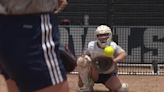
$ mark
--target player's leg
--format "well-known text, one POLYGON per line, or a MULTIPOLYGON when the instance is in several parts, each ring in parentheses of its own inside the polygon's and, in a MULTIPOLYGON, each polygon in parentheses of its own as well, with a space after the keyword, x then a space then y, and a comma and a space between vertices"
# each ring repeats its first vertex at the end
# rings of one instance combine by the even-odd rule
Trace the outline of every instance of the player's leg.
POLYGON ((105 84, 105 86, 109 89, 113 91, 111 92, 117 92, 115 91, 121 87, 121 83, 119 79, 116 77, 114 76, 110 78, 105 84))
POLYGON ((122 83, 116 74, 114 74, 105 82, 105 86, 113 92, 128 92, 128 85, 126 83, 122 83))
POLYGON ((17 86, 15 81, 11 79, 8 79, 6 80, 9 92, 20 92, 18 87, 17 86))
POLYGON ((0 74, 0 92, 9 92, 8 89, 7 85, 6 80, 3 74, 0 74))
MULTIPOLYGON (((98 75, 99 77, 98 72, 94 66, 91 66, 91 71, 90 69, 89 75, 93 81, 97 81, 98 79, 98 75)), ((78 86, 81 87, 83 86, 83 83, 79 75, 78 78, 79 79, 78 82, 78 86)))
POLYGON ((2 26, 0 22, 0 92, 8 92, 8 89, 5 76, 4 73, 4 69, 2 63, 3 59, 2 61, 2 54, 3 52, 1 51, 3 50, 2 46, 3 48, 2 40, 1 36, 2 38, 1 31, 3 24, 2 26))
MULTIPOLYGON (((4 65, 2 64, 0 64, 0 92, 19 92, 19 90, 14 80, 10 79, 9 73, 7 71, 4 65)), ((1 63, 5 61, 4 59, 0 58, 0 61, 1 63)))
POLYGON ((84 56, 80 56, 77 60, 77 69, 79 73, 79 79, 78 84, 80 88, 80 89, 82 92, 84 91, 91 92, 89 91, 93 90, 94 80, 93 82, 94 78, 92 78, 93 73, 92 70, 93 72, 92 67, 91 60, 89 56, 85 55, 84 56))

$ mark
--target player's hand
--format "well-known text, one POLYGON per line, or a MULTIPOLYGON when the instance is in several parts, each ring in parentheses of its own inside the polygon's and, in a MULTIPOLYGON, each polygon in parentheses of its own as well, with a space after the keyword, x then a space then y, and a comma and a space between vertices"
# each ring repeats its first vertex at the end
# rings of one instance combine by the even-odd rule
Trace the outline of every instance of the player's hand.
POLYGON ((64 10, 64 9, 68 4, 67 0, 60 0, 58 1, 59 5, 58 8, 53 12, 56 14, 57 14, 64 10))

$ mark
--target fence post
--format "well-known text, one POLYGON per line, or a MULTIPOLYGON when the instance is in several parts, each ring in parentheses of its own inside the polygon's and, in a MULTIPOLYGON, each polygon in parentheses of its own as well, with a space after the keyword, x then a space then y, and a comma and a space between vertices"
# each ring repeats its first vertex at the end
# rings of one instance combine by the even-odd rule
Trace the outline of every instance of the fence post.
POLYGON ((158 61, 153 60, 152 63, 153 69, 155 74, 159 73, 158 72, 158 61))

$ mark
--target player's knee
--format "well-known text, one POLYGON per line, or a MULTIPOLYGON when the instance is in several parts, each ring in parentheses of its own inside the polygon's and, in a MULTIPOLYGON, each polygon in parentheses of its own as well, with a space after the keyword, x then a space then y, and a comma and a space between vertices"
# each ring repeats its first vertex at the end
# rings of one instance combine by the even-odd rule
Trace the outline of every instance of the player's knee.
POLYGON ((118 89, 118 92, 128 92, 128 84, 126 83, 122 83, 122 85, 120 89, 118 89))
POLYGON ((87 67, 91 61, 91 58, 87 55, 82 55, 84 56, 80 56, 77 60, 77 66, 82 67, 87 67))

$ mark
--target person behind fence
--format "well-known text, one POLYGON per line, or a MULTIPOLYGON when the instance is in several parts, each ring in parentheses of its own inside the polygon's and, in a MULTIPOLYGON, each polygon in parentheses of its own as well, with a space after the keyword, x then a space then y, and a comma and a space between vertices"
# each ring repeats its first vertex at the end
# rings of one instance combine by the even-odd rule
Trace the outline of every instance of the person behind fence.
MULTIPOLYGON (((67 0, 0 0, 0 53, 4 59, 1 64, 5 65, 5 69, 7 70, 10 79, 14 80, 19 89, 20 92, 69 92, 69 88, 65 70, 63 65, 59 56, 59 50, 58 48, 60 44, 60 34, 58 28, 58 20, 57 16, 65 7, 68 3, 67 0)), ((13 89, 8 89, 12 92, 16 92, 13 89)), ((8 83, 9 88, 10 88, 10 83, 8 83)))
MULTIPOLYGON (((95 41, 91 41, 88 43, 88 47, 87 50, 85 50, 83 54, 77 58, 77 70, 79 73, 79 79, 78 84, 80 92, 91 92, 93 89, 94 83, 103 83, 110 91, 111 92, 128 92, 128 84, 123 82, 118 78, 117 69, 117 63, 120 62, 124 61, 124 60, 127 56, 127 55, 124 49, 123 49, 113 41, 112 40, 112 33, 111 28, 105 25, 101 25, 99 26, 98 26, 95 32, 96 36, 97 39, 95 41), (104 48, 109 47, 110 45, 110 48, 113 48, 113 55, 109 57, 104 54, 104 48)), ((109 50, 110 52, 110 49, 109 50)))

